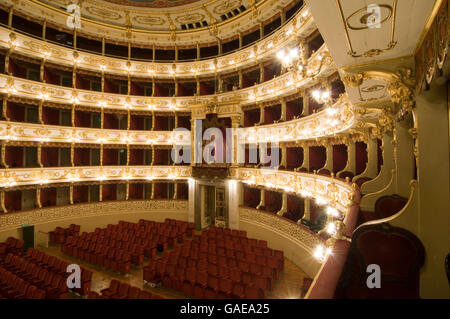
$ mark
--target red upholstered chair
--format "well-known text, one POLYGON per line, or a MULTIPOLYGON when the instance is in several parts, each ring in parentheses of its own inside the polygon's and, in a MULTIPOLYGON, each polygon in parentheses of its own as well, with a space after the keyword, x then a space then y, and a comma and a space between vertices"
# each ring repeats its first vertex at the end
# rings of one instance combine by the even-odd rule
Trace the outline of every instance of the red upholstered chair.
POLYGON ((129 288, 130 290, 130 285, 126 283, 120 283, 117 292, 114 294, 113 294, 111 298, 114 299, 126 299, 128 294, 129 288))
POLYGON ((207 286, 208 282, 208 273, 203 271, 197 271, 196 276, 196 280, 195 285, 200 287, 204 288, 207 286))
POLYGON ((118 290, 120 283, 118 280, 112 280, 110 284, 110 287, 105 289, 101 290, 102 295, 109 298, 115 294, 118 290))
POLYGON ((235 282, 240 283, 242 280, 242 274, 240 270, 238 269, 232 269, 230 275, 230 279, 235 282))
POLYGON ((245 298, 248 299, 264 299, 264 294, 263 290, 256 287, 247 285, 246 287, 245 285, 245 298))
POLYGON ((137 287, 130 287, 129 289, 127 298, 130 299, 138 299, 139 297, 140 292, 141 290, 137 287))
POLYGON ((138 299, 152 299, 154 298, 154 294, 153 296, 150 292, 144 290, 140 290, 139 294, 138 299))
POLYGON ((189 282, 185 281, 183 284, 183 288, 182 291, 185 295, 189 296, 193 296, 194 292, 194 285, 193 285, 189 282))
POLYGON ((209 288, 206 288, 204 291, 204 298, 207 299, 217 299, 218 297, 217 292, 209 288))
POLYGON ((245 297, 245 290, 244 285, 243 285, 239 283, 234 283, 232 292, 231 297, 235 299, 241 299, 245 297))
POLYGON ((194 298, 200 299, 204 299, 204 288, 200 287, 196 285, 195 287, 194 285, 194 290, 193 294, 194 298))
POLYGON ((87 299, 100 299, 100 295, 97 292, 93 291, 89 291, 87 295, 87 299))

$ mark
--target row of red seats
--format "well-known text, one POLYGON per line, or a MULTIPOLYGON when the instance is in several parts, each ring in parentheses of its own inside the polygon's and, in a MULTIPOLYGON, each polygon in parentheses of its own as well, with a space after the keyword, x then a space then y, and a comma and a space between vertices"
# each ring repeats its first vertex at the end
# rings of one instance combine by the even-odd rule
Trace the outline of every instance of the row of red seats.
MULTIPOLYGON (((181 252, 182 256, 187 257, 192 254, 197 255, 201 258, 211 255, 223 256, 240 260, 247 260, 251 263, 258 263, 262 264, 266 263, 266 260, 272 260, 279 265, 280 270, 282 270, 284 266, 284 255, 282 251, 277 250, 273 250, 269 248, 262 248, 236 244, 227 248, 221 246, 221 242, 215 243, 192 243, 190 246, 185 244, 181 252)), ((195 260, 198 257, 192 256, 195 260)))
POLYGON ((27 282, 13 273, 9 271, 2 267, 0 267, 0 299, 45 299, 46 294, 44 290, 40 289, 33 285, 27 282))
POLYGON ((230 236, 247 238, 247 233, 246 231, 233 229, 217 227, 215 226, 211 226, 208 231, 207 231, 201 234, 208 234, 208 236, 211 236, 215 234, 219 235, 222 234, 225 236, 229 235, 230 236))
MULTIPOLYGON (((248 285, 255 285, 264 291, 268 291, 272 290, 273 283, 278 277, 278 269, 270 266, 254 264, 250 264, 245 261, 238 261, 224 257, 225 262, 222 264, 211 262, 211 258, 194 260, 183 257, 175 253, 171 252, 170 256, 150 261, 149 265, 144 268, 144 281, 155 283, 162 281, 165 287, 164 276, 173 277, 175 273, 180 277, 188 281, 191 275, 191 281, 195 281, 195 272, 203 272, 209 275, 223 279, 231 279, 237 282, 241 282, 248 285), (186 274, 181 275, 186 269, 186 274)), ((219 260, 223 260, 219 256, 219 260)))
POLYGON ((5 243, 0 243, 0 259, 3 259, 8 253, 12 253, 18 255, 22 254, 23 253, 24 245, 24 241, 22 240, 17 239, 13 237, 8 237, 5 243))
MULTIPOLYGON (((37 265, 53 272, 61 275, 65 277, 68 277, 67 269, 70 264, 69 262, 33 248, 29 248, 24 258, 31 264, 37 265)), ((81 287, 73 289, 73 291, 81 295, 86 295, 90 289, 93 272, 83 267, 80 267, 81 273, 81 287)), ((29 269, 33 269, 33 266, 28 265, 29 269)))
MULTIPOLYGON (((81 245, 84 249, 88 249, 88 247, 83 245, 101 245, 109 247, 113 247, 122 250, 129 251, 132 255, 132 263, 138 266, 142 265, 144 256, 150 258, 156 255, 158 242, 166 242, 166 240, 157 238, 155 239, 141 239, 136 237, 127 241, 120 240, 116 237, 109 238, 95 235, 91 236, 87 236, 87 233, 83 233, 82 236, 69 237, 64 245, 61 247, 63 252, 69 246, 77 246, 81 245)), ((167 248, 167 244, 163 247, 167 248)))
POLYGON ((45 299, 65 299, 69 297, 68 287, 64 276, 31 263, 34 267, 30 267, 28 262, 23 258, 10 253, 4 261, 0 265, 3 268, 14 274, 16 276, 8 275, 8 280, 12 287, 20 287, 22 290, 26 284, 31 284, 45 291, 45 299))
POLYGON ((163 299, 161 296, 155 295, 147 291, 141 289, 137 287, 131 286, 129 284, 117 281, 118 280, 111 280, 110 287, 105 289, 101 290, 101 294, 96 292, 92 291, 88 294, 88 299, 163 299))
POLYGON ((62 252, 73 257, 84 260, 102 267, 110 269, 123 274, 129 273, 131 269, 131 254, 126 251, 116 248, 90 242, 84 241, 79 237, 74 240, 72 240, 70 236, 66 243, 61 248, 62 252))
POLYGON ((80 225, 72 224, 67 228, 58 227, 57 226, 55 230, 50 232, 50 241, 55 243, 62 244, 64 243, 66 239, 70 236, 79 235, 80 229, 80 225))

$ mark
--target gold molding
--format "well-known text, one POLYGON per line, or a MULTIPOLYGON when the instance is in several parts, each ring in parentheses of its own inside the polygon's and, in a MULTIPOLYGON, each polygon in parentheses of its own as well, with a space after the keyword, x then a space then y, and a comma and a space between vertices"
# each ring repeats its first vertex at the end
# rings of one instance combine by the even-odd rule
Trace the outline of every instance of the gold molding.
POLYGON ((361 54, 357 54, 354 50, 349 33, 347 22, 348 18, 345 18, 341 2, 341 0, 336 0, 336 3, 339 10, 342 21, 344 26, 347 42, 350 50, 349 50, 348 54, 354 58, 367 57, 373 57, 378 56, 383 53, 392 50, 397 45, 397 41, 395 41, 395 25, 396 21, 397 1, 399 0, 393 0, 392 24, 391 27, 391 38, 389 43, 385 49, 371 49, 361 54))

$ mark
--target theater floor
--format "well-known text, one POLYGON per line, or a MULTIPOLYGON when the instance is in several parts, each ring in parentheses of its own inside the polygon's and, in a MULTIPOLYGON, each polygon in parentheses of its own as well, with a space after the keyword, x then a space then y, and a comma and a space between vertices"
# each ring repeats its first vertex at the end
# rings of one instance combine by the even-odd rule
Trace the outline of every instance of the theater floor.
MULTIPOLYGON (((142 267, 133 267, 130 273, 126 275, 118 274, 111 270, 108 270, 64 254, 61 251, 59 245, 51 244, 48 248, 40 246, 36 248, 49 254, 63 259, 69 262, 76 264, 93 271, 91 290, 98 292, 103 289, 109 287, 110 281, 114 279, 128 283, 133 286, 150 291, 151 293, 159 295, 165 298, 174 299, 184 299, 189 297, 179 292, 159 286, 153 288, 143 283, 143 272, 142 267)), ((266 298, 285 299, 301 298, 301 290, 303 279, 308 276, 292 262, 285 258, 285 264, 284 271, 279 274, 279 278, 274 284, 273 291, 266 296, 266 298)), ((144 261, 144 266, 148 264, 148 261, 144 261)), ((75 294, 73 297, 76 298, 75 294)))

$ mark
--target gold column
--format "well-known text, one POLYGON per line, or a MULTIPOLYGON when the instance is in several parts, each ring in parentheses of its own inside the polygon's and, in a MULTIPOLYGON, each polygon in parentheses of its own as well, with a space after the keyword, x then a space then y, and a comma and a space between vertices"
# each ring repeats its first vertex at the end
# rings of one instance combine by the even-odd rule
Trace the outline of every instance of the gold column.
POLYGON ((287 195, 288 195, 285 191, 282 195, 282 206, 281 208, 277 213, 278 216, 283 216, 287 211, 287 195))
POLYGON ((307 93, 306 93, 302 95, 303 108, 301 116, 308 116, 309 114, 309 98, 307 93))
POLYGON ((239 48, 242 48, 243 44, 243 37, 242 32, 239 32, 239 48))
POLYGON ((72 127, 75 127, 75 103, 72 104, 71 117, 72 127))
POLYGON ((69 191, 69 196, 70 204, 72 205, 74 204, 73 197, 73 192, 74 188, 72 187, 74 187, 73 182, 70 186, 69 191))
POLYGON ((104 94, 105 80, 104 71, 102 68, 101 75, 101 92, 103 92, 104 94))
POLYGON ((100 166, 103 166, 103 144, 101 144, 100 147, 100 166))
POLYGON ((75 166, 74 159, 74 153, 75 143, 72 143, 71 146, 70 153, 71 151, 70 155, 71 165, 73 167, 75 166))
POLYGON ((130 146, 127 142, 127 153, 126 166, 129 166, 130 158, 130 146))
POLYGON ((261 22, 259 26, 260 30, 260 39, 263 39, 264 35, 264 27, 262 23, 261 22))
POLYGON ((9 11, 8 20, 8 27, 10 28, 12 27, 12 23, 14 10, 14 5, 12 6, 11 7, 9 11))
POLYGON ((200 88, 200 82, 199 77, 196 77, 196 95, 199 96, 200 96, 200 91, 201 93, 200 88))
POLYGON ((37 157, 38 165, 42 168, 45 166, 42 163, 42 157, 41 159, 42 151, 42 145, 43 144, 39 143, 37 149, 37 157))
POLYGON ((151 164, 149 165, 153 166, 154 164, 154 147, 155 146, 151 145, 151 164))
POLYGON ((129 188, 130 184, 129 181, 127 181, 126 186, 126 198, 124 199, 129 200, 129 188))
POLYGON ((179 84, 177 78, 174 78, 175 84, 175 97, 179 96, 179 91, 178 93, 179 88, 179 84))
POLYGON ((197 50, 197 59, 199 60, 201 57, 201 52, 199 43, 197 42, 196 46, 197 50))
POLYGON ((0 204, 3 211, 3 213, 8 213, 8 212, 5 205, 5 192, 6 191, 2 190, 0 192, 0 204))
POLYGON ((260 83, 263 83, 265 78, 265 70, 264 65, 261 61, 261 63, 259 63, 260 73, 260 83))
POLYGON ((260 189, 260 202, 256 208, 257 209, 259 210, 260 209, 265 206, 265 189, 260 189))
POLYGON ((156 119, 155 118, 154 110, 152 110, 152 124, 151 131, 154 131, 155 123, 156 119))
POLYGON ((105 128, 104 127, 104 108, 102 105, 101 112, 101 119, 100 117, 101 123, 100 123, 101 125, 101 129, 105 128))
POLYGON ((155 90, 156 86, 155 79, 156 78, 152 77, 152 97, 156 96, 155 95, 155 90))
POLYGON ((239 85, 238 83, 239 89, 241 89, 243 88, 243 74, 241 68, 238 72, 239 80, 239 85))
POLYGON ((75 27, 73 37, 73 46, 76 51, 77 45, 77 30, 75 27))
POLYGON ((7 104, 9 96, 7 95, 5 95, 5 97, 2 102, 2 113, 4 118, 8 121, 10 121, 10 119, 7 115, 7 104))
POLYGON ((222 55, 223 50, 222 49, 222 43, 221 39, 218 39, 218 54, 219 56, 222 55))
POLYGON ((42 27, 42 37, 44 41, 46 38, 46 33, 47 19, 45 19, 42 27))
POLYGON ((153 201, 154 197, 154 184, 152 181, 151 186, 151 195, 150 199, 152 199, 153 201))
POLYGON ((281 22, 282 26, 286 21, 286 18, 283 10, 280 10, 280 14, 281 22))
POLYGON ((8 164, 6 162, 6 146, 7 142, 6 141, 2 141, 1 144, 1 163, 4 168, 9 168, 8 164))
POLYGON ((241 123, 241 116, 232 116, 231 118, 232 122, 233 136, 232 134, 233 142, 233 149, 232 153, 233 155, 232 162, 232 166, 236 167, 239 166, 238 151, 238 138, 237 131, 241 123))
POLYGON ((102 192, 103 186, 100 182, 99 189, 99 202, 102 202, 102 192))
POLYGON ((102 37, 102 56, 106 55, 105 54, 105 39, 106 38, 102 37))
POLYGON ((281 106, 281 112, 280 121, 286 121, 287 104, 285 98, 281 98, 280 100, 281 106))
POLYGON ((175 61, 178 61, 179 59, 179 53, 178 48, 175 44, 175 49, 174 47, 175 53, 175 61))
POLYGON ((131 125, 131 112, 129 108, 127 111, 127 129, 129 132, 131 125))
POLYGON ((179 199, 178 198, 178 189, 177 185, 178 187, 178 182, 175 181, 174 184, 174 194, 172 199, 175 200, 179 199))
POLYGON ((42 208, 41 198, 40 194, 41 196, 41 188, 39 187, 37 187, 36 192, 36 201, 38 208, 42 208))
POLYGON ((175 111, 174 129, 178 128, 178 115, 175 111))
POLYGON ((40 81, 45 83, 44 78, 45 62, 45 58, 41 60, 40 69, 40 81))
POLYGON ((38 110, 38 119, 40 124, 44 124, 43 122, 42 115, 43 101, 42 99, 39 103, 38 110))

